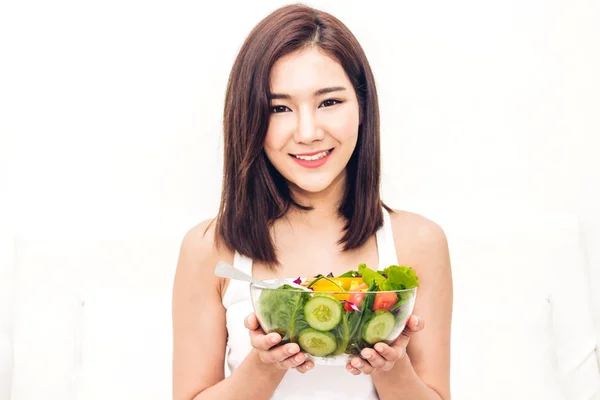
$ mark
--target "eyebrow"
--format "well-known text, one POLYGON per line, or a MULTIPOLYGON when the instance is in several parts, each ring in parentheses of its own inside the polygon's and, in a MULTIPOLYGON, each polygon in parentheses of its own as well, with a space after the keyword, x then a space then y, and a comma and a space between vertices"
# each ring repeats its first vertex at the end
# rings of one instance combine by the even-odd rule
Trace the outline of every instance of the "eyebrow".
MULTIPOLYGON (((328 87, 317 90, 314 94, 315 97, 325 94, 338 91, 342 91, 346 90, 346 88, 341 86, 336 86, 334 87, 328 87)), ((286 99, 288 100, 292 98, 289 94, 277 93, 271 93, 269 97, 269 100, 280 99, 286 99)))

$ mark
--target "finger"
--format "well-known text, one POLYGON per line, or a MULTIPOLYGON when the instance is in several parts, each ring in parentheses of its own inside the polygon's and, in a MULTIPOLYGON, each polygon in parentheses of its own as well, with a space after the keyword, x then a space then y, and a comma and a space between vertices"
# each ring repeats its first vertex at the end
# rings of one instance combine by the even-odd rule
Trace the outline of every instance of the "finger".
POLYGON ((361 374, 361 371, 355 368, 350 364, 347 364, 346 367, 347 370, 354 375, 358 375, 361 374))
POLYGON ((372 373, 375 369, 370 363, 363 360, 359 357, 354 357, 351 361, 351 365, 355 368, 359 370, 361 372, 368 375, 372 373))
POLYGON ((295 368, 301 373, 305 373, 314 367, 314 363, 311 361, 305 361, 305 362, 295 368))
POLYGON ((402 348, 398 349, 390 346, 385 343, 377 343, 374 347, 376 351, 385 361, 390 362, 396 362, 400 357, 403 353, 402 348))
POLYGON ((361 353, 361 354, 374 369, 381 369, 386 366, 386 359, 376 351, 372 349, 363 349, 361 353))
POLYGON ((254 330, 258 328, 259 324, 255 314, 251 313, 245 318, 244 323, 245 327, 250 330, 254 330))
MULTIPOLYGON (((282 363, 289 358, 293 358, 293 356, 298 354, 300 350, 298 345, 294 343, 290 343, 268 351, 264 353, 261 358, 264 362, 271 363, 282 363)), ((305 360, 303 354, 301 359, 294 364, 291 360, 286 364, 286 368, 291 368, 301 364, 305 360)))
MULTIPOLYGON (((288 351, 283 351, 278 354, 274 355, 278 368, 282 369, 286 369, 295 368, 302 364, 306 361, 306 357, 303 353, 297 352, 293 354, 291 348, 288 349, 288 351)), ((278 351, 281 349, 277 349, 278 351)))
POLYGON ((256 330, 250 330, 249 332, 251 345, 255 348, 260 351, 266 351, 281 341, 281 336, 277 333, 273 332, 266 335, 264 333, 260 328, 256 330))
POLYGON ((411 315, 411 317, 407 323, 404 332, 402 333, 408 336, 409 336, 424 329, 425 325, 424 321, 417 316, 415 315, 411 315))

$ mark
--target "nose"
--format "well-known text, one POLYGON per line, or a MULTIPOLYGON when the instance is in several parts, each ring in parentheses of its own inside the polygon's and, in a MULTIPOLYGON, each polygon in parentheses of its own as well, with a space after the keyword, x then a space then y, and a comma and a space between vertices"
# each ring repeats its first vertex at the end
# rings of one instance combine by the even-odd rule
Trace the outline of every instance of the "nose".
POLYGON ((294 133, 294 140, 298 143, 306 144, 310 144, 316 141, 322 140, 324 136, 324 132, 319 125, 315 113, 308 111, 298 113, 297 125, 296 129, 294 133))

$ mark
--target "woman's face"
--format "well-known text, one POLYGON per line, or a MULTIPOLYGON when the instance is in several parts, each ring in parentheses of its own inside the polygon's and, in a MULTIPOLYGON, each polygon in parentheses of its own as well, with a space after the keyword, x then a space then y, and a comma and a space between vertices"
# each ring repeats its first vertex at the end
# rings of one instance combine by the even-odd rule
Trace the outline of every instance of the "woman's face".
POLYGON ((359 105, 354 89, 341 65, 318 48, 311 48, 289 54, 277 60, 271 71, 270 80, 270 88, 273 96, 270 100, 270 117, 264 147, 267 157, 274 166, 292 185, 305 192, 316 193, 326 190, 339 177, 343 177, 344 170, 356 146, 359 127, 359 105))

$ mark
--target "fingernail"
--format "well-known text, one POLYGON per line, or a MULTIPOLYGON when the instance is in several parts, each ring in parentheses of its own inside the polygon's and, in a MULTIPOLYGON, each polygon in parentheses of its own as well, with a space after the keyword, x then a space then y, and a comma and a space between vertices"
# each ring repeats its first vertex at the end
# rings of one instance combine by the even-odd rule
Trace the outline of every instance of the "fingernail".
POLYGON ((363 362, 358 361, 360 362, 356 362, 355 367, 357 368, 361 368, 363 364, 361 363, 363 362))
POLYGON ((414 325, 417 326, 419 325, 419 317, 415 315, 414 317, 413 315, 414 319, 414 325))
POLYGON ((290 354, 295 354, 297 351, 298 350, 294 347, 292 346, 288 348, 289 355, 290 354))
POLYGON ((272 336, 271 341, 273 343, 277 343, 278 339, 278 337, 276 336, 272 336))
POLYGON ((302 357, 299 353, 299 355, 295 356, 295 358, 294 358, 296 362, 300 362, 302 361, 302 357))
POLYGON ((364 357, 368 359, 372 358, 373 356, 372 352, 368 351, 365 351, 363 354, 364 357))
POLYGON ((313 367, 313 365, 311 364, 309 364, 305 367, 308 369, 312 369, 313 367))
POLYGON ((377 346, 375 346, 375 347, 377 351, 382 352, 384 350, 383 346, 379 345, 377 346))

